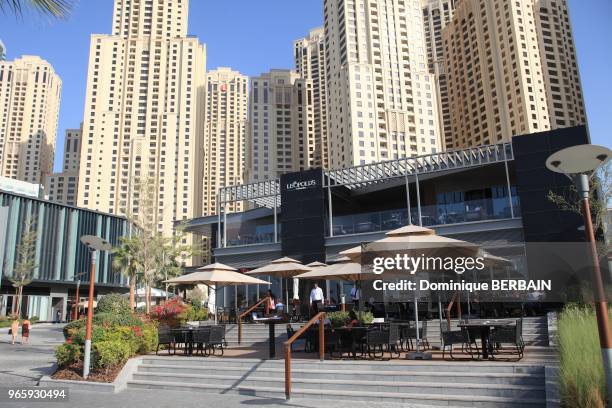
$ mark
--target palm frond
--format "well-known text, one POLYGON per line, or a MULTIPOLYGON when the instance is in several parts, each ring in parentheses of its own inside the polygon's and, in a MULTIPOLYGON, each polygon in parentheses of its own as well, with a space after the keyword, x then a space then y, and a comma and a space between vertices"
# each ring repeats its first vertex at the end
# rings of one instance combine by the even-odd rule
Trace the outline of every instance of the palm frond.
POLYGON ((9 12, 19 16, 23 15, 25 8, 28 7, 38 12, 43 15, 46 15, 58 18, 66 18, 70 11, 71 11, 76 0, 0 0, 0 11, 5 14, 9 12))

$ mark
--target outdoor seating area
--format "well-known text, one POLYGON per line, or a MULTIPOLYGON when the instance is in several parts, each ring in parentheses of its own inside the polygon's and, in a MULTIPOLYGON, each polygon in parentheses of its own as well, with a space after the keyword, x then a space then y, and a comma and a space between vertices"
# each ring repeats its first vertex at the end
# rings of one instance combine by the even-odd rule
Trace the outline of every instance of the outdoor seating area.
MULTIPOLYGON (((446 361, 459 360, 486 360, 519 361, 524 357, 525 343, 522 337, 522 319, 502 319, 498 320, 469 320, 459 321, 456 329, 449 330, 447 321, 440 323, 440 336, 434 340, 428 338, 428 327, 439 324, 439 321, 421 321, 417 332, 414 322, 403 322, 397 321, 350 327, 326 327, 324 331, 325 351, 331 359, 365 359, 370 360, 393 359, 403 357, 407 352, 421 351, 446 361)), ((308 353, 316 353, 319 349, 318 327, 311 327, 299 337, 297 344, 292 344, 292 351, 308 353)), ((295 325, 287 324, 287 339, 291 338, 296 331, 295 325)))
POLYGON ((217 355, 222 357, 227 346, 227 342, 225 338, 226 326, 223 324, 216 325, 184 326, 177 328, 160 328, 158 334, 158 346, 156 352, 158 355, 160 346, 165 347, 169 354, 177 355, 177 349, 182 350, 182 354, 188 356, 199 355, 204 357, 217 355))

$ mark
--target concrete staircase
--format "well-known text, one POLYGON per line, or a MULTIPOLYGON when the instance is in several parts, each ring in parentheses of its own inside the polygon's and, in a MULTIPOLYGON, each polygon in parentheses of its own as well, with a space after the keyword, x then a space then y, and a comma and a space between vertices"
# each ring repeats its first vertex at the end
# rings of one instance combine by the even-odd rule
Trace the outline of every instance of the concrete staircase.
MULTIPOLYGON (((292 398, 369 401, 383 403, 404 403, 430 405, 495 407, 545 407, 546 401, 544 367, 538 364, 495 362, 452 362, 434 361, 430 362, 402 361, 383 362, 379 361, 354 361, 294 359, 292 364, 293 382, 292 398)), ((251 395, 272 398, 284 398, 284 360, 268 360, 241 358, 215 358, 146 356, 127 385, 129 389, 157 389, 180 390, 251 395)))

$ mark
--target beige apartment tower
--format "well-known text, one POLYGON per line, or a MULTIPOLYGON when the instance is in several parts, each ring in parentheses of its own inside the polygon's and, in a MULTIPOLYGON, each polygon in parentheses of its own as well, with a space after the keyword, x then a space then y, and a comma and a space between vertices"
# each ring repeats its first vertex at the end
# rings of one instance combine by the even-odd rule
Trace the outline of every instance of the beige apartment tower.
POLYGON ((444 49, 451 122, 450 148, 460 148, 508 141, 513 136, 587 123, 566 0, 462 0, 456 3, 455 17, 443 32, 444 49))
POLYGON ((295 69, 301 78, 312 81, 313 139, 304 141, 307 167, 318 167, 329 168, 329 152, 328 145, 326 71, 325 62, 326 58, 324 29, 320 27, 310 31, 308 36, 294 42, 294 49, 295 69))
POLYGON ((0 176, 24 181, 36 184, 44 184, 47 177, 53 172, 53 168, 62 81, 49 63, 37 56, 23 56, 13 61, 0 61, 0 176))
POLYGON ((439 152, 441 147, 436 84, 433 76, 428 69, 422 11, 420 1, 388 0, 324 0, 324 8, 328 106, 328 126, 330 167, 335 168, 439 152))
POLYGON ((308 141, 313 141, 313 124, 312 81, 303 79, 294 71, 281 69, 273 69, 269 73, 265 73, 251 79, 246 165, 247 170, 246 181, 253 182, 276 178, 285 173, 301 170, 309 167, 307 155, 308 141))
POLYGON ((50 201, 57 202, 67 205, 75 206, 77 197, 78 187, 78 181, 80 162, 81 143, 82 139, 82 128, 77 129, 66 129, 64 144, 63 165, 61 173, 55 173, 48 177, 45 187, 47 193, 50 201))
POLYGON ((187 36, 188 1, 138 0, 114 0, 112 35, 92 35, 91 39, 79 177, 78 206, 111 213, 137 215, 139 211, 139 195, 135 188, 139 180, 146 180, 156 186, 154 224, 165 235, 173 234, 174 222, 200 216, 202 211, 203 140, 206 109, 205 98, 206 92, 205 47, 195 38, 187 36))
POLYGON ((438 97, 438 112, 442 137, 443 147, 449 142, 451 122, 450 117, 450 109, 448 101, 448 88, 444 64, 444 50, 442 38, 442 31, 451 20, 453 15, 456 0, 421 0, 423 12, 423 19, 429 72, 435 75, 435 80, 437 85, 438 97))
MULTIPOLYGON (((216 196, 220 188, 230 185, 242 184, 244 180, 246 126, 248 115, 248 77, 230 69, 221 67, 215 70, 209 71, 207 75, 207 114, 204 153, 203 215, 210 215, 217 214, 217 205, 216 196)), ((225 210, 229 212, 237 212, 242 211, 242 202, 229 203, 225 210)))

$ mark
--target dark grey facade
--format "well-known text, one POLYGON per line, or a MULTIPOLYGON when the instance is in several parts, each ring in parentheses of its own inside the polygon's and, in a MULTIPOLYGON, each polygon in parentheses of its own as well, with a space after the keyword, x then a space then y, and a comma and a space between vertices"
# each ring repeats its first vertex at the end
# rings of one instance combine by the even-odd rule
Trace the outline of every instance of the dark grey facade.
MULTIPOLYGON (((85 295, 85 284, 89 282, 89 275, 91 256, 88 250, 80 241, 82 235, 95 235, 106 238, 112 245, 118 245, 120 237, 128 233, 128 223, 125 218, 50 202, 35 198, 0 191, 0 273, 2 277, 0 291, 1 298, 0 314, 8 314, 13 310, 16 299, 10 281, 17 258, 16 254, 25 226, 32 225, 36 230, 36 266, 32 283, 24 288, 21 310, 30 317, 36 316, 43 320, 57 320, 58 314, 61 320, 66 320, 71 306, 75 300, 77 281, 82 283, 80 297, 85 295)), ((103 253, 97 258, 96 269, 96 293, 101 294, 113 291, 124 291, 126 287, 126 278, 112 269, 111 253, 103 253)))

